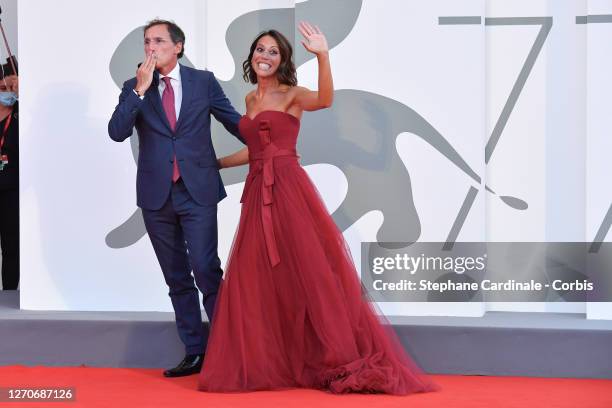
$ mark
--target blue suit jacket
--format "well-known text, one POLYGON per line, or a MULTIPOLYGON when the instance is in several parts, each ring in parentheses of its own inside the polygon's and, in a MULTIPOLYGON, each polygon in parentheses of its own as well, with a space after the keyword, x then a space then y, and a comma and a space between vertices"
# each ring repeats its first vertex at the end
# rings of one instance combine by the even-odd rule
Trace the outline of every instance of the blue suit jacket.
POLYGON ((137 180, 137 205, 143 209, 156 210, 162 207, 168 196, 172 184, 173 160, 175 152, 181 176, 190 194, 196 202, 202 205, 217 204, 226 194, 217 166, 216 156, 212 143, 210 129, 210 113, 230 132, 243 142, 239 135, 238 124, 241 116, 231 105, 212 72, 193 69, 180 65, 182 89, 182 101, 175 132, 172 131, 162 106, 158 88, 159 74, 155 72, 153 82, 142 100, 135 94, 136 77, 125 82, 117 105, 108 125, 108 131, 111 139, 120 142, 131 136, 135 126, 139 140, 139 150, 137 180))

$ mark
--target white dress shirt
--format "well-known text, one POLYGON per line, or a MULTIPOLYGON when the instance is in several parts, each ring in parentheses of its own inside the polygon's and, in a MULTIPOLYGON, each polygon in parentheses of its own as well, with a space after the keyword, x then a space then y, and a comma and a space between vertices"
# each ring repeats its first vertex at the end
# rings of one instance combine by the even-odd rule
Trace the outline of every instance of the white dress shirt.
POLYGON ((163 76, 160 73, 159 80, 158 91, 161 99, 166 85, 162 78, 166 77, 166 76, 171 78, 170 82, 172 86, 174 92, 174 96, 176 117, 177 121, 179 117, 182 99, 182 85, 180 71, 180 65, 177 63, 174 69, 167 75, 163 76))

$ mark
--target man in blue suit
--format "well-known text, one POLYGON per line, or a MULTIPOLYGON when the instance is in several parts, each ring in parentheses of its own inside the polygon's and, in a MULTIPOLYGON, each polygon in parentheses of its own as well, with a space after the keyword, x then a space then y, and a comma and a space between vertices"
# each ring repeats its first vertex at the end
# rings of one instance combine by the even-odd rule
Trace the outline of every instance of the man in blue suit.
POLYGON ((197 286, 203 294, 204 307, 209 319, 213 318, 216 295, 222 276, 217 250, 217 203, 226 196, 218 168, 210 132, 211 113, 230 132, 241 140, 238 131, 239 115, 232 106, 212 73, 183 66, 177 63, 184 53, 185 35, 173 21, 153 20, 144 29, 145 60, 138 68, 136 77, 125 82, 116 107, 108 126, 109 136, 118 143, 129 137, 136 127, 139 140, 139 152, 137 178, 137 204, 141 208, 146 228, 164 276, 175 313, 178 332, 186 350, 186 356, 177 366, 163 372, 168 378, 194 374, 201 370, 205 342, 197 286))

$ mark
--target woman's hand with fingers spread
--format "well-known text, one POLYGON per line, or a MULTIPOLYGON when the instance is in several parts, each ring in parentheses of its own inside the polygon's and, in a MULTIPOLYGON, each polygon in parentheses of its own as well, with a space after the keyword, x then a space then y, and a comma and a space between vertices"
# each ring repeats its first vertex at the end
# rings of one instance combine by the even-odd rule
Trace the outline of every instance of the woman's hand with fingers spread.
POLYGON ((327 53, 329 49, 326 38, 321 31, 318 26, 314 26, 307 22, 300 22, 298 28, 304 39, 301 41, 304 47, 310 52, 317 55, 327 53))

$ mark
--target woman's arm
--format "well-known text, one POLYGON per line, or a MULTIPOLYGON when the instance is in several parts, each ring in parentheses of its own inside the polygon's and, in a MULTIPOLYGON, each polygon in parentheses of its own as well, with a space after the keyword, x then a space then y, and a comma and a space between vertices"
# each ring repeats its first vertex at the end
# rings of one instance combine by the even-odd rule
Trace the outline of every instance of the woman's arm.
POLYGON ((311 111, 331 107, 333 100, 334 89, 329 56, 328 45, 325 37, 317 26, 312 26, 306 22, 300 22, 299 29, 304 38, 301 42, 307 50, 316 55, 318 62, 318 91, 311 91, 302 87, 296 87, 295 103, 304 110, 311 111))
POLYGON ((230 155, 217 159, 218 167, 220 169, 234 167, 246 164, 249 162, 249 154, 248 147, 244 147, 244 148, 230 155))

